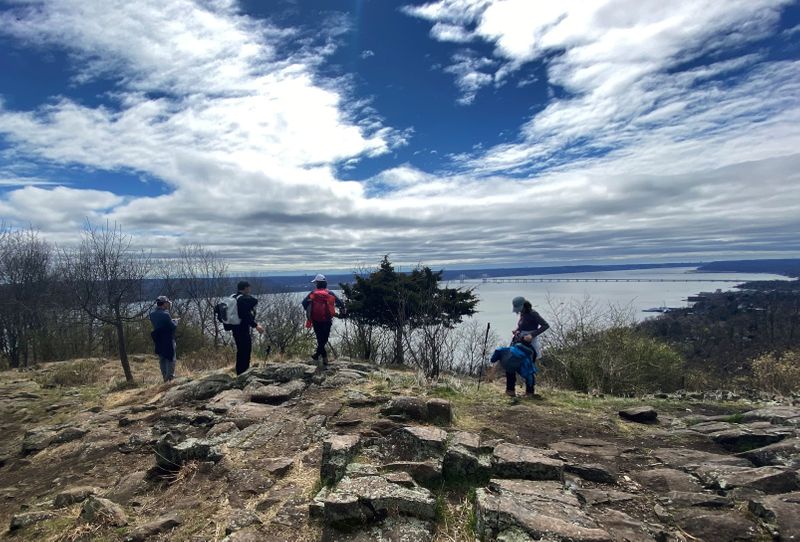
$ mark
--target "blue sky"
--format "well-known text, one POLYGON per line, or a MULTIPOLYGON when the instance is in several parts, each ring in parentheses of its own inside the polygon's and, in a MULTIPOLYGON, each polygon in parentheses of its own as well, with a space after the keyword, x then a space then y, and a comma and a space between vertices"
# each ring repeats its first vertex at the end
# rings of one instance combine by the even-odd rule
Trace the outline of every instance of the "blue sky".
POLYGON ((37 227, 45 237, 65 246, 76 242, 84 222, 117 221, 143 247, 168 255, 184 244, 200 243, 227 256, 235 268, 274 271, 344 269, 373 264, 388 252, 397 263, 457 267, 781 257, 800 255, 800 3, 780 0, 605 1, 455 0, 392 2, 380 0, 140 1, 65 0, 61 2, 0 1, 0 216, 7 227, 37 227))

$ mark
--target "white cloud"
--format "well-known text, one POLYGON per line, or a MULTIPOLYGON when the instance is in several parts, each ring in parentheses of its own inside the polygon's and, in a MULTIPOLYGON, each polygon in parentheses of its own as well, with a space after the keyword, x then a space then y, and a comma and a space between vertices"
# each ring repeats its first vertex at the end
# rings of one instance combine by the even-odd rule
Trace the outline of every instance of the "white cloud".
POLYGON ((443 70, 456 76, 456 82, 461 94, 457 101, 463 105, 469 105, 475 100, 477 93, 481 88, 491 84, 494 80, 492 74, 482 71, 492 67, 494 63, 491 59, 475 57, 467 53, 461 52, 453 55, 453 64, 443 70))
POLYGON ((13 186, 13 180, 60 181, 28 170, 1 172, 0 214, 22 224, 33 222, 54 240, 73 241, 83 220, 116 220, 144 246, 165 252, 184 242, 200 242, 226 254, 238 268, 342 268, 390 253, 397 262, 509 264, 561 259, 651 258, 655 255, 780 254, 798 250, 800 163, 800 66, 794 61, 769 61, 759 54, 735 54, 738 47, 770 31, 781 3, 763 0, 719 2, 569 2, 550 5, 529 2, 448 0, 404 9, 406 13, 431 21, 433 39, 455 44, 451 72, 466 104, 486 85, 502 83, 530 62, 542 62, 555 95, 520 122, 519 133, 504 145, 477 145, 454 154, 453 171, 432 173, 407 164, 385 170, 364 183, 342 181, 335 175, 336 166, 352 167, 361 157, 380 155, 408 142, 414 132, 388 126, 370 101, 354 99, 346 79, 332 80, 319 76, 320 57, 335 48, 334 32, 319 42, 294 43, 298 32, 255 21, 237 11, 235 2, 118 2, 67 1, 15 3, 0 18, 0 32, 36 47, 68 49, 78 70, 75 84, 102 76, 117 81, 112 105, 92 106, 63 95, 34 110, 22 111, 0 106, 0 131, 13 160, 23 164, 30 158, 58 165, 140 173, 168 184, 171 192, 154 197, 128 197, 79 187, 13 186), (495 48, 491 59, 463 50, 479 39, 495 48))

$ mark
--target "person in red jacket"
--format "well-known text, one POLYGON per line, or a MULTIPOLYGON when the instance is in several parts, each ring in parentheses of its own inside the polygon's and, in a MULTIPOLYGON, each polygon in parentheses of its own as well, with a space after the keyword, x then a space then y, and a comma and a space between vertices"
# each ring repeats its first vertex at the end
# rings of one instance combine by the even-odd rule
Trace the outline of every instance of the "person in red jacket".
POLYGON ((313 327, 317 343, 316 352, 311 356, 314 361, 322 360, 323 366, 327 366, 328 362, 325 346, 328 342, 331 330, 333 317, 336 316, 336 308, 344 309, 344 303, 332 292, 327 289, 327 281, 325 275, 317 274, 312 282, 316 288, 303 299, 302 304, 313 327))

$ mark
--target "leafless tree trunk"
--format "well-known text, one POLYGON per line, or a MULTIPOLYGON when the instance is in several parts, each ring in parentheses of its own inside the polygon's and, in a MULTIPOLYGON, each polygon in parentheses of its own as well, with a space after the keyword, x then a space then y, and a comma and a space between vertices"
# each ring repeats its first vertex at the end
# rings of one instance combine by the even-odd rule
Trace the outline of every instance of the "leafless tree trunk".
POLYGON ((150 254, 132 249, 132 240, 117 224, 100 227, 87 223, 79 246, 76 250, 63 252, 64 269, 63 275, 73 291, 79 307, 92 318, 115 327, 120 360, 127 381, 132 383, 133 377, 128 360, 125 341, 124 323, 142 318, 152 304, 145 301, 144 282, 152 267, 150 254))
POLYGON ((2 352, 7 356, 12 367, 24 367, 38 360, 38 350, 35 340, 44 332, 46 312, 49 307, 48 295, 52 284, 52 247, 38 237, 38 233, 33 230, 11 231, 0 224, 0 327, 2 352))

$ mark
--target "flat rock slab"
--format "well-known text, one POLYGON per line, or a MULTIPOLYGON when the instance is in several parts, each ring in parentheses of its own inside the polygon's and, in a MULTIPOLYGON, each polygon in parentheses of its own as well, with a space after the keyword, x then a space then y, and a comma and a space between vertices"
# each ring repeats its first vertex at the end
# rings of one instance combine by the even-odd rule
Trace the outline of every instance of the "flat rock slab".
POLYGON ((590 464, 569 463, 564 466, 565 472, 573 474, 585 480, 598 483, 609 484, 615 484, 617 481, 617 476, 615 472, 609 468, 603 465, 594 463, 590 464))
POLYGON ((760 421, 767 421, 771 423, 780 425, 784 424, 795 425, 800 421, 800 407, 790 406, 772 406, 745 412, 742 416, 743 421, 747 422, 760 421))
POLYGON ((692 470, 701 465, 710 465, 708 464, 739 466, 742 467, 750 467, 753 465, 746 459, 733 456, 711 453, 697 450, 682 448, 660 448, 653 451, 653 456, 659 461, 668 466, 688 470, 692 470))
POLYGON ((618 412, 619 416, 626 420, 639 423, 644 423, 649 424, 657 422, 657 412, 652 406, 641 406, 621 410, 618 412))
POLYGON ((487 488, 478 489, 476 495, 477 535, 483 539, 493 539, 501 533, 517 529, 536 540, 583 542, 591 542, 612 541, 611 535, 599 526, 595 520, 582 510, 576 497, 563 489, 560 483, 552 482, 513 480, 492 480, 487 488))
POLYGON ((191 401, 204 400, 211 398, 223 391, 234 387, 235 381, 228 373, 214 373, 201 379, 192 381, 172 388, 165 393, 161 400, 164 405, 173 406, 191 401))
POLYGON ((558 453, 551 450, 534 448, 506 443, 502 443, 494 448, 492 459, 492 467, 493 477, 502 478, 533 480, 563 480, 564 462, 554 457, 558 453))
POLYGON ((795 470, 778 467, 761 467, 753 468, 726 466, 701 466, 696 470, 696 474, 707 488, 714 489, 729 490, 735 488, 745 488, 754 489, 769 494, 785 493, 800 490, 800 476, 795 470))
POLYGON ((749 518, 739 511, 721 512, 692 509, 683 514, 679 514, 675 522, 686 532, 697 539, 705 541, 726 542, 758 540, 763 540, 763 534, 756 524, 749 518))
POLYGON ((657 493, 663 493, 671 491, 694 492, 698 492, 702 490, 702 486, 696 478, 690 474, 680 470, 664 468, 638 472, 633 475, 634 479, 643 486, 657 493))
POLYGON ((15 531, 50 519, 55 515, 51 512, 47 511, 31 511, 29 512, 25 512, 13 515, 10 522, 9 529, 11 531, 15 531))
POLYGON ((741 452, 766 446, 780 441, 788 436, 791 432, 773 431, 762 429, 753 429, 745 426, 741 426, 736 428, 709 434, 713 441, 728 450, 735 452, 741 452))
POLYGON ((322 533, 322 542, 430 542, 433 538, 436 529, 434 524, 430 522, 411 517, 399 517, 395 518, 391 517, 376 525, 370 525, 349 532, 337 530, 329 527, 322 533))
POLYGON ((280 434, 286 424, 291 422, 280 420, 272 420, 267 422, 254 424, 243 429, 233 436, 228 442, 229 447, 247 450, 262 448, 280 434))
POLYGON ((655 542, 655 539, 650 535, 646 526, 641 522, 627 515, 622 512, 611 509, 607 509, 597 518, 600 526, 608 532, 614 540, 629 542, 655 542))
POLYGON ((372 523, 390 516, 404 515, 426 520, 434 520, 436 513, 436 500, 431 492, 422 487, 410 488, 390 482, 382 476, 369 476, 357 478, 344 477, 339 483, 323 500, 324 510, 323 515, 326 523, 334 526, 372 523))
POLYGON ((447 441, 447 433, 438 427, 426 426, 406 426, 396 431, 392 434, 393 456, 401 460, 421 460, 440 457, 444 454, 447 441))
POLYGON ((708 422, 704 422, 693 425, 689 428, 693 431, 701 433, 706 434, 730 430, 737 428, 734 424, 718 421, 710 421, 708 422))
POLYGON ((55 495, 53 502, 54 508, 62 508, 83 501, 92 495, 97 495, 100 491, 98 488, 89 486, 80 486, 66 489, 55 495))
POLYGON ((225 414, 238 405, 245 403, 247 399, 246 395, 242 389, 227 389, 213 396, 210 401, 206 404, 206 408, 211 411, 218 414, 225 414))
POLYGON ((795 468, 800 467, 800 438, 791 438, 763 447, 754 449, 737 454, 740 457, 747 459, 757 466, 785 466, 795 468))
POLYGON ((583 488, 575 491, 581 503, 591 506, 598 505, 604 505, 629 501, 637 499, 637 496, 633 494, 615 490, 583 488))
POLYGON ((181 520, 177 514, 168 514, 136 527, 130 533, 125 539, 126 542, 143 542, 147 539, 166 532, 173 529, 181 524, 181 520))
POLYGON ((239 429, 243 429, 251 425, 257 424, 273 418, 277 415, 286 416, 285 409, 271 405, 246 402, 235 406, 227 413, 227 419, 236 424, 239 429))
POLYGON ((281 404, 301 394, 306 389, 306 384, 301 380, 294 380, 285 384, 275 385, 261 385, 249 386, 244 390, 249 396, 249 400, 253 402, 274 405, 281 404))
POLYGON ((711 508, 729 508, 734 504, 730 498, 711 493, 670 491, 658 498, 664 505, 675 508, 688 508, 692 507, 711 508))
POLYGON ((565 454, 574 454, 596 456, 610 459, 618 456, 623 452, 618 446, 609 442, 598 439, 580 438, 568 439, 549 444, 549 448, 565 454))
POLYGON ((749 501, 748 507, 751 512, 773 526, 773 531, 776 531, 777 539, 784 540, 798 539, 800 535, 800 491, 786 494, 758 497, 749 501))
POLYGON ((236 387, 243 388, 249 384, 255 382, 260 382, 265 384, 274 383, 283 383, 298 379, 310 381, 316 372, 316 369, 312 366, 302 363, 290 362, 292 363, 266 363, 250 369, 236 378, 236 387))

